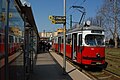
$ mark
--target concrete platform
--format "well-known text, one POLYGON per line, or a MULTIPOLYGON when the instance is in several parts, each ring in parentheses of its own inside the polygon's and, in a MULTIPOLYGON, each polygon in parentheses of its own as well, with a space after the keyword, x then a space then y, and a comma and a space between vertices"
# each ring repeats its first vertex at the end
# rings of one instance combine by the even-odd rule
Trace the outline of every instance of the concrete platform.
POLYGON ((36 67, 35 65, 34 70, 32 77, 31 75, 31 80, 91 80, 91 79, 78 70, 73 66, 67 62, 66 63, 66 73, 68 74, 64 75, 66 74, 63 74, 62 64, 63 66, 63 58, 59 55, 52 51, 49 52, 41 53, 37 55, 36 67))
POLYGON ((35 65, 34 70, 34 71, 32 75, 31 80, 72 80, 72 78, 68 75, 63 75, 62 67, 56 62, 48 52, 44 52, 46 53, 41 53, 37 55, 36 67, 35 65))

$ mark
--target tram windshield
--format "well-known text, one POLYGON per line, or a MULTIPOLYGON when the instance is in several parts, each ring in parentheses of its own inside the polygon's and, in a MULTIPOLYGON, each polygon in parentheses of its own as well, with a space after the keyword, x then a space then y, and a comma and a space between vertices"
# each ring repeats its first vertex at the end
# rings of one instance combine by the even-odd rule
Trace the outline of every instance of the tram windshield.
POLYGON ((98 35, 88 34, 90 35, 86 35, 85 39, 85 43, 88 45, 94 46, 99 45, 100 46, 104 45, 104 35, 98 35))

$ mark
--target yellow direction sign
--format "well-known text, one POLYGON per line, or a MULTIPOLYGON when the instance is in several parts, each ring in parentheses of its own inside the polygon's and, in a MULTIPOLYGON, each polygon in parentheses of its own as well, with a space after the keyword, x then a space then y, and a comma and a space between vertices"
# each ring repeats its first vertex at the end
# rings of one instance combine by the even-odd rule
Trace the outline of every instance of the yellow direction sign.
POLYGON ((53 20, 55 18, 53 16, 49 16, 49 20, 53 20))
POLYGON ((64 24, 66 21, 66 17, 64 16, 49 16, 49 20, 50 19, 52 24, 64 24))
POLYGON ((54 20, 51 21, 52 24, 56 24, 56 21, 54 20))
POLYGON ((67 18, 64 16, 54 16, 54 19, 57 20, 65 20, 67 18))
POLYGON ((11 13, 9 13, 9 18, 12 18, 13 14, 11 13))
POLYGON ((57 20, 52 20, 51 23, 54 24, 64 24, 66 22, 61 20, 55 21, 57 20))

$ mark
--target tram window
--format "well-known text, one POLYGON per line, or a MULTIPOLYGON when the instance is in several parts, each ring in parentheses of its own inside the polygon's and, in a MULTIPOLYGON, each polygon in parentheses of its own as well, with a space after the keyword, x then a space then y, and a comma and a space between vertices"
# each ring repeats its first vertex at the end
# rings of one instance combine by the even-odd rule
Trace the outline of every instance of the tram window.
POLYGON ((19 43, 19 38, 17 38, 17 43, 19 43))
POLYGON ((15 37, 15 43, 17 43, 17 37, 15 37))
POLYGON ((79 34, 79 46, 83 45, 82 44, 82 34, 79 34))
POLYGON ((2 35, 0 33, 0 43, 2 43, 2 35))
POLYGON ((13 40, 13 36, 10 35, 9 38, 9 43, 13 43, 14 39, 13 40))
POLYGON ((24 41, 24 39, 23 38, 19 38, 19 43, 23 43, 24 41))
POLYGON ((62 37, 62 43, 64 43, 63 36, 62 37))
POLYGON ((17 38, 17 43, 19 43, 19 38, 17 38))
POLYGON ((55 38, 54 42, 57 43, 58 43, 58 39, 57 41, 58 38, 55 38))
POLYGON ((56 38, 56 43, 58 43, 58 38, 56 38))
POLYGON ((67 36, 67 41, 66 39, 67 44, 71 44, 71 34, 67 36))
POLYGON ((22 42, 22 40, 23 39, 19 38, 18 42, 22 42))
POLYGON ((85 43, 88 45, 94 46, 97 45, 104 45, 104 35, 96 35, 88 34, 90 35, 86 35, 85 39, 85 43))
POLYGON ((4 36, 5 37, 3 34, 2 38, 2 42, 3 44, 5 40, 4 36))

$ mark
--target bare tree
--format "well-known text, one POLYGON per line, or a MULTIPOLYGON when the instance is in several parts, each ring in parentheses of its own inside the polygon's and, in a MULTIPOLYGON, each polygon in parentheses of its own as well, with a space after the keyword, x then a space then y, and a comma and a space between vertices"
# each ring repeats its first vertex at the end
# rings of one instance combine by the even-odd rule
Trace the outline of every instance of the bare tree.
POLYGON ((119 36, 118 35, 120 31, 119 29, 120 25, 120 0, 104 0, 104 2, 97 14, 97 16, 99 16, 100 17, 102 21, 100 21, 100 25, 101 23, 103 27, 104 26, 105 29, 106 27, 106 30, 110 32, 113 37, 115 44, 115 48, 119 47, 118 46, 118 40, 117 40, 119 36))
POLYGON ((90 17, 86 20, 89 20, 91 23, 91 25, 101 26, 100 27, 102 26, 102 18, 99 16, 95 16, 97 17, 90 17))

